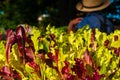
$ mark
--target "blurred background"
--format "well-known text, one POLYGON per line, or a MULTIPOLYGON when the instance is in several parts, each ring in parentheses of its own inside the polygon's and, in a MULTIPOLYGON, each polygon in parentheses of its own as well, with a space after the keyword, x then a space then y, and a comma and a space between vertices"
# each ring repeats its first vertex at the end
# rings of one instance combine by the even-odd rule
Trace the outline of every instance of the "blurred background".
MULTIPOLYGON (((28 24, 33 26, 33 25, 38 27, 41 26, 45 27, 49 24, 56 27, 67 26, 70 20, 76 17, 80 16, 84 17, 86 14, 82 12, 77 11, 75 7, 77 3, 80 0, 0 0, 0 27, 3 28, 7 29, 8 28, 15 29, 18 24, 28 24)), ((120 0, 111 0, 111 6, 110 6, 104 11, 103 11, 106 17, 110 19, 114 25, 119 27, 120 23, 120 4, 119 6, 120 0)))

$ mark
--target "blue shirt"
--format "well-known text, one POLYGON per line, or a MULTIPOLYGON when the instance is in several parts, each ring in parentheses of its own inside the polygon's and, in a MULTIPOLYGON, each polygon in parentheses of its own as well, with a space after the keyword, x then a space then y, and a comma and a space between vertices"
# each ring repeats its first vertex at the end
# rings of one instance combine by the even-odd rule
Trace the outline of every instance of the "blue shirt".
MULTIPOLYGON (((102 20, 104 20, 102 15, 99 13, 91 12, 93 13, 91 13, 84 18, 81 22, 76 25, 76 28, 79 29, 85 26, 85 25, 89 25, 91 29, 92 28, 98 28, 100 31, 101 27, 101 23, 100 20, 104 21, 102 20)), ((107 32, 105 33, 109 33, 108 34, 114 31, 114 27, 112 23, 107 19, 106 18, 106 23, 108 27, 107 28, 107 32)))

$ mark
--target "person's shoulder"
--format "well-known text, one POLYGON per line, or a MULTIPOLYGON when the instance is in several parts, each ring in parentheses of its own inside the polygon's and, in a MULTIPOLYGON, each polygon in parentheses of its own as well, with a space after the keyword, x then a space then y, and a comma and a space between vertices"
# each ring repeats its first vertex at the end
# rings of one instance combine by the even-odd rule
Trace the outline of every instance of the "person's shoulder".
POLYGON ((96 15, 89 15, 84 18, 87 20, 92 20, 96 19, 95 16, 96 15))

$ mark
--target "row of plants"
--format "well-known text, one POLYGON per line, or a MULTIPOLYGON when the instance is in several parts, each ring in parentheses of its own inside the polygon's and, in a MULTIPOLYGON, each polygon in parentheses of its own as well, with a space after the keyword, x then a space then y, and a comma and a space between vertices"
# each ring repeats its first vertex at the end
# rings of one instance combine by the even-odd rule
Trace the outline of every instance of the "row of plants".
POLYGON ((89 26, 87 25, 75 33, 71 32, 70 34, 67 34, 65 28, 58 29, 53 26, 48 25, 45 32, 43 34, 43 31, 36 27, 31 27, 28 25, 18 25, 16 29, 14 31, 10 29, 6 30, 6 34, 5 32, 6 37, 4 39, 2 34, 1 36, 0 45, 0 79, 5 80, 120 80, 120 30, 116 30, 112 33, 108 35, 105 33, 101 32, 97 29, 89 29, 89 26))

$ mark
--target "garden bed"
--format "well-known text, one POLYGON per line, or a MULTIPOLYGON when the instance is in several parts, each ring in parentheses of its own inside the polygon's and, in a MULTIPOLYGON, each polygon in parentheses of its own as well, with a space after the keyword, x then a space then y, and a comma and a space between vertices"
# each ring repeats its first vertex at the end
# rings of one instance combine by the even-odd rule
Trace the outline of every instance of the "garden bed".
POLYGON ((57 80, 120 80, 120 30, 116 30, 112 33, 108 35, 105 33, 101 32, 97 29, 89 29, 89 26, 86 26, 79 30, 75 33, 71 32, 70 34, 67 34, 65 28, 61 29, 58 29, 49 25, 44 33, 38 28, 34 27, 30 27, 27 25, 21 26, 23 25, 19 25, 16 29, 15 31, 11 30, 6 30, 6 37, 5 39, 0 41, 0 79, 5 80, 57 80))

